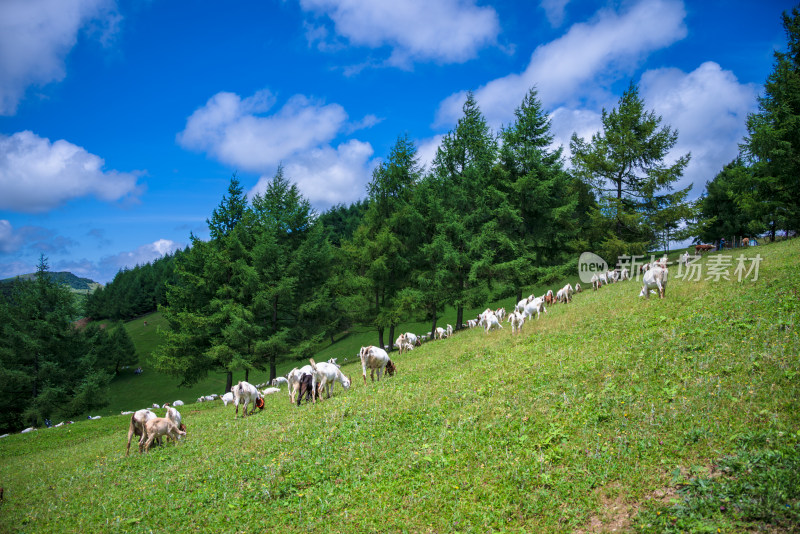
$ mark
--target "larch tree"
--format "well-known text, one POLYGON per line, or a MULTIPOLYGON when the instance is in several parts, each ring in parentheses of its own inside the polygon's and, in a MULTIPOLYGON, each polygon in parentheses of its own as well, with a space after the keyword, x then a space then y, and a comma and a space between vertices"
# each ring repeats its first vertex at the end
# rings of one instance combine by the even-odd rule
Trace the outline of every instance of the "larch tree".
POLYGON ((747 121, 748 134, 741 148, 753 167, 753 177, 757 187, 758 201, 764 218, 767 219, 773 240, 777 229, 800 231, 800 144, 800 9, 796 7, 789 13, 784 12, 782 16, 787 39, 787 50, 774 52, 775 61, 773 70, 766 81, 763 94, 758 101, 758 111, 749 115, 747 121))
POLYGON ((497 157, 497 142, 475 100, 473 93, 469 92, 462 108, 463 116, 459 119, 455 128, 443 137, 433 162, 431 179, 435 179, 444 210, 444 215, 436 231, 439 240, 448 240, 446 262, 452 273, 452 282, 450 286, 450 301, 456 309, 457 329, 464 323, 463 313, 464 307, 484 302, 488 295, 485 285, 486 276, 476 276, 480 273, 473 266, 482 260, 484 251, 477 244, 478 237, 482 232, 491 230, 483 227, 495 220, 490 200, 493 193, 491 186, 491 172, 497 157))
POLYGON ((674 183, 679 180, 689 162, 690 154, 679 157, 671 164, 666 163, 667 156, 678 140, 678 132, 662 124, 662 118, 651 111, 646 111, 637 86, 632 82, 620 99, 617 108, 602 112, 602 131, 593 135, 589 143, 574 134, 571 139, 572 164, 575 174, 599 192, 599 208, 594 215, 593 226, 605 229, 600 254, 611 260, 622 254, 642 254, 657 242, 657 237, 648 219, 652 220, 653 210, 680 201, 685 195, 671 193, 674 183))
POLYGON ((509 216, 509 235, 513 245, 514 254, 506 258, 500 266, 519 300, 523 286, 539 280, 549 281, 563 276, 561 267, 574 257, 578 249, 578 236, 581 229, 578 215, 579 197, 576 180, 565 171, 561 147, 551 149, 553 142, 550 120, 537 96, 536 89, 531 89, 515 112, 515 121, 501 131, 500 168, 501 176, 498 182, 506 184, 513 216, 509 216))

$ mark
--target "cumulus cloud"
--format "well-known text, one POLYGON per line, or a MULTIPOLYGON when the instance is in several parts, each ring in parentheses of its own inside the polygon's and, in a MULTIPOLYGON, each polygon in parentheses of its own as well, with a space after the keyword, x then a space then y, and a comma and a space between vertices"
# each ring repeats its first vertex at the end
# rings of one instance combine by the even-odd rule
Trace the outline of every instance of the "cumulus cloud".
MULTIPOLYGON (((323 209, 338 203, 347 204, 363 197, 373 169, 378 162, 372 158, 374 151, 370 144, 353 139, 339 145, 335 148, 328 146, 316 148, 286 162, 284 168, 286 177, 296 183, 303 195, 318 209, 323 209)), ((248 194, 251 197, 265 191, 272 177, 262 176, 248 194)))
POLYGON ((139 172, 127 173, 113 170, 103 171, 104 160, 80 147, 63 140, 52 142, 48 139, 39 137, 30 131, 22 131, 9 136, 0 136, 0 189, 3 193, 0 197, 0 209, 32 213, 48 211, 70 200, 90 195, 104 201, 114 201, 138 195, 142 189, 137 184, 139 172))
POLYGON ((420 165, 425 167, 428 170, 430 170, 444 135, 435 135, 435 136, 417 141, 417 154, 420 165))
POLYGON ((0 220, 0 253, 9 254, 15 252, 21 248, 24 240, 18 232, 15 232, 11 224, 8 220, 0 220))
POLYGON ((716 62, 705 62, 689 74, 673 67, 648 71, 643 74, 640 84, 640 93, 648 109, 652 109, 663 118, 663 123, 678 131, 678 141, 672 152, 673 159, 691 151, 692 159, 678 187, 684 187, 690 183, 696 184, 692 193, 695 197, 702 192, 705 182, 711 180, 723 167, 738 155, 738 145, 746 134, 746 116, 756 110, 758 87, 753 84, 741 84, 732 72, 724 70, 716 62))
POLYGON ((78 34, 82 28, 87 28, 90 35, 96 37, 102 42, 106 42, 115 31, 120 19, 113 0, 3 0, 0 4, 0 115, 13 115, 27 88, 32 85, 41 85, 62 80, 65 76, 65 58, 77 41, 78 34))
POLYGON ((560 27, 564 19, 566 6, 569 2, 569 0, 541 0, 540 5, 545 12, 545 14, 552 27, 560 27))
POLYGON ((185 130, 178 134, 178 142, 185 148, 207 152, 219 161, 247 171, 262 172, 285 159, 331 140, 346 125, 347 117, 345 110, 339 104, 324 104, 301 95, 292 96, 281 109, 271 115, 264 115, 275 104, 275 98, 269 91, 265 90, 245 99, 233 93, 222 92, 215 95, 202 107, 197 110, 188 118, 185 130))
POLYGON ((177 250, 183 248, 183 244, 167 239, 159 239, 154 242, 140 246, 132 251, 122 252, 118 254, 101 258, 99 267, 101 273, 105 273, 106 279, 111 279, 116 271, 123 268, 131 268, 151 262, 177 250), (111 272, 111 276, 107 275, 111 272))
MULTIPOLYGON (((389 65, 407 68, 412 61, 435 61, 441 63, 461 63, 473 58, 481 48, 496 44, 500 28, 498 16, 493 7, 477 6, 473 0, 300 0, 300 7, 319 16, 327 16, 332 22, 336 34, 353 45, 374 48, 389 47, 393 50, 387 61, 389 65)), ((307 35, 311 42, 317 42, 321 50, 336 48, 336 42, 331 40, 325 27, 307 25, 307 35)))
POLYGON ((570 156, 570 141, 573 134, 577 134, 581 138, 589 141, 594 134, 602 129, 601 114, 593 110, 581 109, 573 109, 564 107, 560 107, 550 114, 551 125, 551 132, 553 136, 553 142, 550 148, 552 150, 560 146, 564 148, 563 155, 568 164, 570 156))
MULTIPOLYGON (((609 9, 600 10, 591 22, 575 24, 560 38, 538 47, 532 54, 530 62, 524 71, 493 80, 475 91, 475 97, 489 123, 495 128, 512 119, 514 110, 531 87, 536 86, 540 100, 546 108, 554 108, 559 105, 574 105, 579 96, 583 103, 591 99, 605 98, 608 85, 630 71, 649 53, 669 45, 684 37, 687 31, 684 21, 686 14, 682 2, 674 0, 642 0, 626 11, 618 13, 609 9)), ((458 92, 441 102, 435 123, 440 126, 454 124, 461 115, 466 93, 458 92)))

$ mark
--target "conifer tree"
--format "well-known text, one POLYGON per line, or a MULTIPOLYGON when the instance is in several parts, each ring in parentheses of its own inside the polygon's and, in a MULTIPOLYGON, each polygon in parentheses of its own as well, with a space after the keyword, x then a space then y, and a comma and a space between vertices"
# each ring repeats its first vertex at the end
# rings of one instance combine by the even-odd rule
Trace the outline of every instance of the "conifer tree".
POLYGON ((573 257, 579 248, 578 236, 581 231, 577 182, 564 169, 561 146, 551 151, 552 138, 550 121, 539 100, 535 89, 531 89, 515 112, 515 121, 501 132, 502 143, 498 183, 506 184, 509 205, 505 228, 511 244, 511 253, 500 259, 497 267, 512 286, 517 297, 521 299, 521 287, 537 280, 558 278, 562 277, 561 266, 573 257))
POLYGON ((369 286, 371 315, 369 320, 376 326, 379 346, 386 345, 384 338, 385 329, 389 328, 390 346, 394 335, 394 328, 399 322, 402 314, 397 297, 400 291, 409 286, 411 270, 416 244, 420 238, 421 217, 416 211, 413 204, 414 190, 421 174, 416 154, 416 148, 407 136, 400 136, 392 148, 386 160, 377 167, 367 188, 369 205, 362 221, 352 240, 353 246, 349 250, 355 257, 362 280, 369 286))
POLYGON ((800 8, 794 7, 790 13, 783 12, 782 19, 787 38, 787 50, 774 52, 774 69, 766 81, 763 94, 759 99, 757 112, 749 115, 747 121, 748 136, 741 147, 753 166, 753 175, 758 198, 751 198, 751 209, 759 209, 762 218, 768 221, 773 240, 778 228, 800 231, 800 130, 800 8))
POLYGON ((690 154, 679 157, 671 166, 665 163, 666 157, 677 141, 678 133, 667 126, 661 126, 662 118, 651 111, 646 111, 637 86, 632 82, 620 99, 618 107, 609 112, 604 109, 601 116, 603 131, 593 135, 589 144, 574 133, 571 140, 572 162, 577 176, 596 189, 600 197, 599 209, 594 212, 592 226, 604 230, 600 252, 613 263, 620 254, 642 254, 656 242, 656 236, 647 220, 653 216, 653 210, 684 195, 673 195, 672 200, 667 196, 689 162, 690 154))
POLYGON ((463 106, 463 115, 453 130, 444 136, 433 162, 431 179, 442 203, 443 216, 435 232, 439 241, 447 241, 447 253, 443 258, 451 273, 449 288, 449 301, 455 306, 457 313, 457 329, 463 324, 463 308, 469 306, 485 301, 487 294, 485 285, 472 266, 480 261, 484 252, 477 244, 477 237, 494 216, 491 205, 487 200, 492 194, 491 171, 496 159, 497 143, 476 102, 473 93, 469 91, 463 106))

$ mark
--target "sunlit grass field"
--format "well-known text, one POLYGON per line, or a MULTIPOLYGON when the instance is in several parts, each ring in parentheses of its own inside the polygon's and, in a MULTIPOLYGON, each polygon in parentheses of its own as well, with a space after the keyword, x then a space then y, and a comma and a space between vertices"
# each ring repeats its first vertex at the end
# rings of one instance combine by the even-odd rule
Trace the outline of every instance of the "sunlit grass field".
POLYGON ((548 314, 526 324, 521 335, 512 337, 509 325, 497 332, 465 331, 395 358, 399 371, 394 377, 364 385, 354 358, 363 333, 348 336, 333 356, 352 355, 344 369, 355 381, 347 393, 337 386, 332 400, 290 407, 285 392, 267 397, 265 409, 248 418, 234 418, 233 408, 207 403, 182 407, 188 434, 183 442, 125 457, 128 417, 117 416, 0 439, 0 485, 5 489, 0 511, 0 532, 599 532, 608 531, 683 532, 797 532, 800 524, 798 468, 800 356, 797 315, 800 304, 800 240, 744 250, 746 257, 761 256, 757 281, 752 273, 740 283, 734 273, 740 251, 726 252, 732 259, 727 279, 707 279, 708 256, 699 281, 676 281, 673 266, 665 300, 638 298, 640 283, 624 282, 576 295, 572 304, 550 306, 548 314))

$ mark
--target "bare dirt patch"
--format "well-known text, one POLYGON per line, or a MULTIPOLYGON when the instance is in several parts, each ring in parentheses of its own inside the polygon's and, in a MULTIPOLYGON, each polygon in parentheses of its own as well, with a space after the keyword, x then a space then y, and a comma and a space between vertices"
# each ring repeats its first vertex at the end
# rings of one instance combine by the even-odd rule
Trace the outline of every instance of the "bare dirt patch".
MULTIPOLYGON (((642 502, 627 502, 626 497, 622 492, 622 486, 617 482, 613 482, 595 490, 600 502, 599 511, 591 514, 587 525, 575 531, 575 534, 595 534, 615 532, 627 532, 632 530, 632 519, 637 515, 642 502)), ((645 497, 645 501, 656 500, 664 504, 669 504, 672 499, 677 496, 677 490, 671 486, 651 492, 645 497)))

